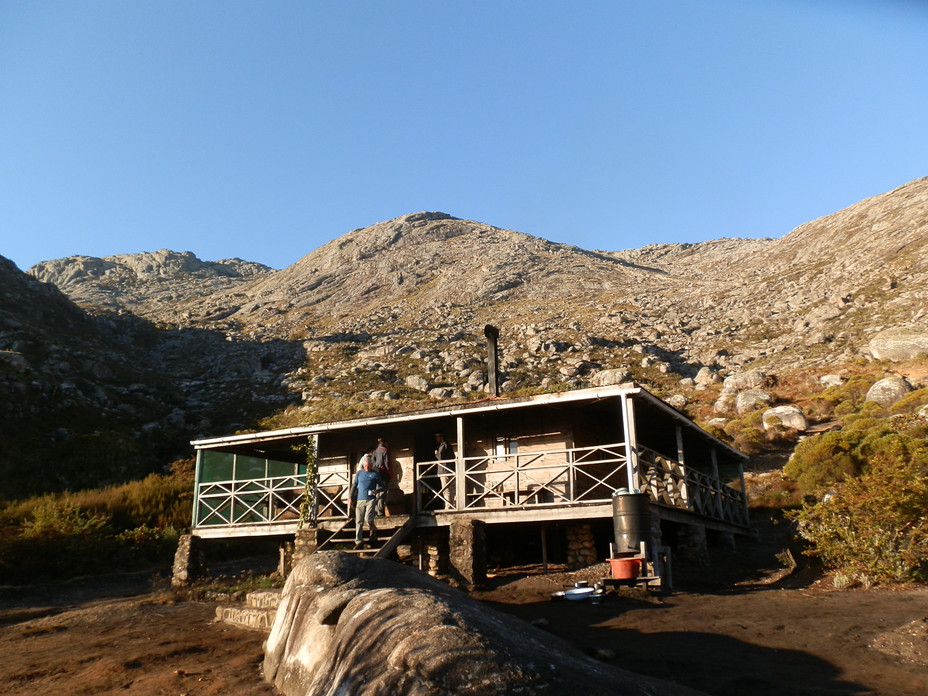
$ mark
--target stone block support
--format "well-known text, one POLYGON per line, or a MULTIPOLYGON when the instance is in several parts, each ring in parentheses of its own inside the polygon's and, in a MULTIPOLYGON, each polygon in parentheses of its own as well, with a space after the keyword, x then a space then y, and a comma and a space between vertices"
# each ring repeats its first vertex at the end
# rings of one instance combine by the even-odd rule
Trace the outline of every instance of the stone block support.
POLYGON ((279 547, 279 559, 277 573, 283 578, 288 577, 293 567, 294 548, 295 548, 294 542, 290 541, 282 541, 279 547))
POLYGON ((714 540, 718 545, 721 548, 728 552, 734 553, 737 552, 737 547, 735 535, 730 532, 720 532, 714 540))
POLYGON ((485 522, 466 519, 453 521, 450 527, 449 548, 450 573, 452 582, 469 588, 485 586, 487 578, 487 564, 485 522))
POLYGON ((709 566, 709 559, 707 537, 704 525, 698 524, 679 524, 677 536, 677 556, 690 562, 698 565, 709 566))
POLYGON ((593 565, 598 562, 593 533, 589 524, 576 524, 568 527, 566 532, 567 540, 567 565, 569 570, 578 570, 593 565))
POLYGON ((172 573, 172 586, 177 587, 187 586, 205 574, 205 552, 202 538, 189 534, 185 534, 180 537, 174 561, 172 573))
POLYGON ((315 552, 318 546, 318 532, 317 528, 305 527, 296 531, 293 546, 291 568, 296 565, 302 560, 315 552))
POLYGON ((447 574, 449 565, 448 540, 440 531, 432 529, 424 532, 420 540, 420 568, 433 577, 447 574))

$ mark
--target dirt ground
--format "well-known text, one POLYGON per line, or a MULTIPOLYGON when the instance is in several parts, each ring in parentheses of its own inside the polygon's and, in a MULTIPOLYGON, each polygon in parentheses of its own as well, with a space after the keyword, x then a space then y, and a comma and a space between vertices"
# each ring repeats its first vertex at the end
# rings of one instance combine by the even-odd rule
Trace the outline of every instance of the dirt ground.
MULTIPOLYGON (((626 669, 674 681, 713 695, 878 694, 882 696, 920 696, 928 692, 928 588, 835 589, 828 579, 783 567, 784 536, 771 526, 761 540, 740 543, 737 552, 714 550, 710 568, 675 566, 674 591, 662 594, 631 589, 607 594, 601 604, 552 598, 552 594, 578 580, 597 581, 608 573, 606 564, 571 573, 555 568, 543 575, 538 567, 497 569, 487 588, 473 595, 495 608, 539 625, 597 658, 626 669)), ((42 694, 166 694, 254 696, 277 693, 261 679, 263 634, 213 622, 215 604, 182 600, 166 588, 166 580, 146 574, 84 579, 61 584, 26 588, 0 588, 0 693, 12 696, 42 694)))

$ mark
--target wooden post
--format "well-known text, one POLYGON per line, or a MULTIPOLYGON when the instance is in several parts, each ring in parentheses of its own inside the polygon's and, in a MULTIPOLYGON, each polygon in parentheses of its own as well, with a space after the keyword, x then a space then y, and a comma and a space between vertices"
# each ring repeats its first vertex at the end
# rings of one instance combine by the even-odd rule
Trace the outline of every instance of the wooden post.
POLYGON ((719 519, 724 519, 723 514, 723 510, 721 496, 721 483, 716 448, 712 446, 711 453, 711 459, 714 481, 712 486, 714 494, 713 499, 715 502, 715 513, 719 519))
POLYGON ((422 489, 420 483, 420 463, 413 461, 413 478, 414 500, 414 512, 418 513, 422 511, 422 489))
POLYGON ((541 526, 541 540, 542 562, 542 571, 547 573, 548 569, 548 559, 546 537, 546 527, 543 523, 541 526))
POLYGON ((743 513, 744 517, 743 522, 746 527, 749 523, 749 510, 744 473, 743 464, 740 460, 738 463, 739 475, 743 500, 743 513))
POLYGON ((679 486, 680 488, 680 496, 684 504, 684 507, 689 508, 689 494, 686 482, 686 469, 682 426, 676 425, 676 434, 678 457, 678 461, 681 477, 679 486))
POLYGON ((455 457, 455 492, 454 509, 464 509, 465 503, 465 489, 464 444, 464 430, 463 417, 459 416, 456 418, 457 432, 457 445, 455 457))
MULTIPOLYGON (((316 526, 317 518, 319 507, 319 487, 318 464, 320 458, 319 453, 319 434, 315 433, 310 436, 312 442, 313 460, 312 464, 313 472, 313 484, 311 508, 308 519, 312 521, 313 526, 316 526)), ((348 489, 349 492, 353 474, 350 462, 348 464, 348 489)), ((311 475, 309 462, 307 460, 305 474, 307 478, 311 475)))
POLYGON ((626 468, 629 493, 638 488, 638 479, 640 470, 633 400, 626 394, 621 395, 621 405, 626 453, 626 468))
POLYGON ((192 518, 192 527, 196 528, 199 522, 199 516, 198 512, 199 506, 199 486, 201 481, 203 461, 203 450, 197 450, 196 456, 194 490, 192 518))

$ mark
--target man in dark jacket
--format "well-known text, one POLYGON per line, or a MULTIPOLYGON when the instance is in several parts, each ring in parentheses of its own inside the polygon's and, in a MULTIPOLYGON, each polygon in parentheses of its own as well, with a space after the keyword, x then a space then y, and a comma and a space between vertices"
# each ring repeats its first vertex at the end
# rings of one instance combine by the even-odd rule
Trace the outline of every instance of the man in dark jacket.
MULTIPOLYGON (((371 455, 372 463, 372 470, 380 474, 384 484, 385 488, 389 486, 392 478, 392 470, 390 454, 386 444, 382 438, 377 438, 377 446, 371 455)), ((377 497, 376 508, 376 516, 383 516, 385 507, 385 490, 377 497)))

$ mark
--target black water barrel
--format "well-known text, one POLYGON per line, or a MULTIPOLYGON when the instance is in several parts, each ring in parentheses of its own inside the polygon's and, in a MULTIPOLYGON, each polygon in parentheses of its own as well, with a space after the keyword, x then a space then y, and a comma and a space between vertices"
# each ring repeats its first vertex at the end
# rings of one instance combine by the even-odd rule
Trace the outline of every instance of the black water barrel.
POLYGON ((621 490, 612 495, 615 547, 615 553, 619 554, 640 551, 640 542, 648 542, 650 538, 650 500, 648 495, 643 493, 632 493, 621 490))

